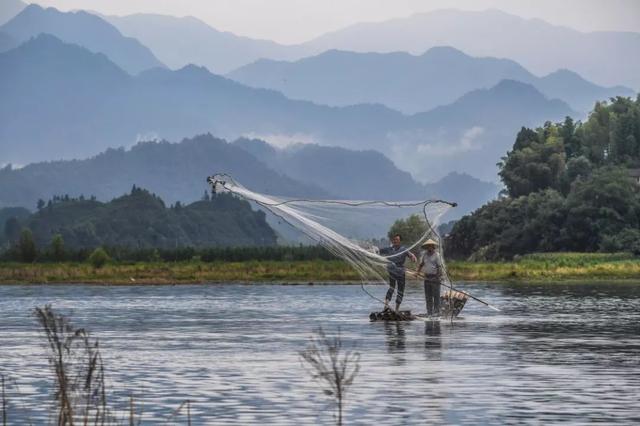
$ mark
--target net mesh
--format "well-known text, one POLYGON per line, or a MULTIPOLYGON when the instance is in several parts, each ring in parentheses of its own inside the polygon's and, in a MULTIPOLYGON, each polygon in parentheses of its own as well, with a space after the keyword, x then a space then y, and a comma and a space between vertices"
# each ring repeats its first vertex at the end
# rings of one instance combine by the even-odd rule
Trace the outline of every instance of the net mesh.
MULTIPOLYGON (((441 200, 405 201, 337 200, 290 199, 255 192, 243 186, 227 174, 216 174, 207 179, 214 192, 229 192, 258 205, 294 228, 316 243, 322 246, 335 256, 346 261, 357 271, 361 278, 361 287, 364 292, 377 301, 384 303, 386 293, 389 287, 389 271, 394 268, 393 258, 410 251, 415 255, 419 256, 422 244, 428 239, 435 239, 442 263, 443 271, 441 278, 443 286, 450 287, 450 282, 445 265, 440 236, 437 230, 440 218, 456 204, 441 200), (385 250, 379 250, 383 246, 388 246, 387 234, 397 220, 404 220, 412 216, 420 219, 419 226, 399 232, 402 238, 402 250, 387 255, 385 250)), ((422 279, 416 270, 416 264, 408 262, 406 266, 407 279, 422 279)), ((415 305, 417 301, 408 301, 402 306, 415 305)))

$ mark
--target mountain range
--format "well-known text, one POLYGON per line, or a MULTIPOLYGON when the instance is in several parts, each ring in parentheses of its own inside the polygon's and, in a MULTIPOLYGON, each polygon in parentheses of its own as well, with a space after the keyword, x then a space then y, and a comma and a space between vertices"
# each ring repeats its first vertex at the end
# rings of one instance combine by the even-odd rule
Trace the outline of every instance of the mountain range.
POLYGON ((8 166, 0 170, 0 207, 9 206, 35 207, 38 199, 47 200, 56 195, 67 194, 74 197, 95 195, 99 200, 107 201, 126 192, 135 184, 149 189, 169 203, 194 201, 200 199, 207 188, 205 177, 220 172, 228 173, 241 184, 257 192, 290 197, 401 200, 417 200, 429 198, 445 198, 459 203, 459 208, 452 212, 451 217, 460 217, 495 197, 499 189, 496 185, 478 180, 467 175, 452 174, 437 182, 426 185, 418 184, 408 173, 398 170, 384 155, 371 151, 350 151, 343 148, 308 145, 293 146, 285 149, 275 149, 263 141, 244 139, 229 143, 209 135, 202 135, 179 143, 151 142, 140 143, 129 150, 111 149, 90 159, 35 163, 16 170, 8 166))
POLYGON ((640 90, 640 59, 630 53, 640 51, 640 34, 628 32, 582 32, 565 27, 552 25, 539 19, 526 19, 497 10, 469 11, 446 9, 378 22, 355 24, 297 45, 288 46, 262 40, 257 40, 219 31, 196 19, 141 14, 124 17, 104 17, 127 35, 136 38, 152 49, 157 56, 174 68, 179 68, 190 63, 206 66, 216 73, 227 73, 233 69, 253 62, 260 58, 276 60, 295 60, 335 49, 360 52, 409 52, 417 56, 436 46, 450 46, 476 57, 508 58, 517 62, 536 75, 546 75, 561 69, 568 69, 599 85, 608 86, 625 85, 636 91, 640 90))
POLYGON ((361 53, 333 50, 293 62, 262 59, 231 72, 227 76, 246 85, 277 90, 289 98, 306 100, 334 106, 343 106, 364 103, 379 103, 408 114, 431 110, 438 106, 449 104, 470 91, 494 86, 505 78, 531 84, 549 99, 561 99, 578 111, 590 111, 595 102, 617 96, 633 96, 634 92, 628 88, 619 86, 607 88, 596 85, 585 80, 577 74, 567 70, 559 70, 539 79, 513 60, 487 57, 475 58, 451 47, 433 47, 418 57, 404 52, 382 53, 361 53))
POLYGON ((160 60, 172 69, 178 69, 190 64, 204 66, 214 73, 223 74, 261 58, 294 59, 305 55, 305 49, 301 47, 281 45, 272 41, 248 38, 215 29, 195 17, 177 17, 154 14, 135 14, 124 16, 103 16, 103 18, 119 29, 122 33, 135 38, 151 49, 160 60))
POLYGON ((135 74, 147 69, 164 66, 153 54, 148 48, 135 39, 123 36, 116 28, 101 18, 97 16, 84 11, 72 12, 61 12, 54 8, 43 8, 36 4, 32 4, 27 6, 5 24, 0 27, 0 32, 9 36, 18 43, 26 41, 43 33, 50 34, 64 41, 85 47, 93 52, 105 54, 111 60, 128 73, 135 74))
POLYGON ((16 48, 0 54, 0 110, 4 121, 0 127, 0 159, 19 164, 56 159, 81 158, 96 154, 109 147, 130 146, 137 140, 160 139, 177 140, 186 135, 210 132, 226 139, 248 136, 274 141, 310 142, 356 149, 374 149, 382 152, 422 181, 435 181, 455 169, 486 180, 496 180, 494 163, 512 144, 513 135, 521 126, 578 115, 564 102, 546 98, 532 86, 506 79, 491 88, 472 91, 450 104, 425 113, 406 115, 381 105, 365 104, 338 108, 289 99, 275 91, 251 88, 194 66, 188 66, 176 71, 156 67, 132 77, 106 57, 48 35, 40 35, 16 48))
POLYGON ((301 144, 279 149, 261 140, 241 138, 233 142, 265 163, 272 169, 281 172, 297 181, 310 185, 316 185, 329 193, 345 199, 394 200, 444 199, 458 202, 458 208, 450 213, 450 218, 459 217, 472 211, 475 207, 495 198, 499 190, 497 185, 476 179, 468 175, 452 172, 436 182, 424 184, 416 182, 410 174, 400 170, 386 157, 377 151, 367 150, 354 151, 338 147, 332 147, 309 144, 301 144))
POLYGON ((340 30, 325 34, 304 44, 310 52, 318 53, 332 49, 362 52, 387 52, 404 51, 418 55, 435 46, 451 46, 473 56, 485 56, 512 59, 537 75, 544 75, 560 69, 569 69, 578 73, 588 80, 606 86, 625 85, 637 91, 640 87, 640 58, 630 53, 640 51, 640 33, 604 31, 592 32, 582 32, 565 27, 553 25, 539 19, 526 19, 497 10, 467 11, 446 9, 378 22, 356 24, 340 30))

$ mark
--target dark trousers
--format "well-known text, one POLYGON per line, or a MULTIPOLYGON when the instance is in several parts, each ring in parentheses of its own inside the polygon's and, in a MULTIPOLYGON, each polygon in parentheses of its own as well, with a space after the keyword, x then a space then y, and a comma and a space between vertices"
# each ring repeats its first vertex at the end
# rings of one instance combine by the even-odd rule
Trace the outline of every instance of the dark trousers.
POLYGON ((389 279, 389 285, 390 287, 387 292, 386 296, 386 300, 390 301, 392 297, 397 284, 397 289, 396 304, 398 305, 402 303, 404 293, 405 285, 405 276, 403 273, 402 275, 390 274, 389 279))
POLYGON ((440 308, 440 280, 424 280, 424 286, 426 303, 427 313, 428 315, 439 314, 440 308))

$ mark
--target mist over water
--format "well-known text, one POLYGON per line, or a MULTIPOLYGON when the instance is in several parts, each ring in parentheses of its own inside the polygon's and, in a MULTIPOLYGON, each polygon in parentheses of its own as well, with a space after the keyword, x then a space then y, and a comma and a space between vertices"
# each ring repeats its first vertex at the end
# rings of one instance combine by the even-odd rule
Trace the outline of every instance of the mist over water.
MULTIPOLYGON (((362 355, 360 372, 348 396, 345 417, 347 424, 510 424, 585 423, 595 421, 629 425, 640 421, 640 404, 636 395, 640 386, 640 289, 636 285, 616 284, 469 284, 460 286, 501 307, 503 312, 494 312, 470 301, 456 322, 369 323, 367 313, 379 307, 355 285, 308 286, 248 285, 142 286, 125 287, 49 285, 0 287, 0 370, 19 385, 9 389, 9 422, 41 424, 49 417, 51 375, 45 356, 44 341, 31 314, 33 307, 49 303, 100 339, 112 404, 126 411, 130 393, 143 411, 143 419, 149 424, 163 420, 186 399, 191 399, 194 424, 332 424, 332 406, 305 372, 298 355, 317 326, 334 333, 339 327, 346 345, 355 345, 362 355)), ((420 286, 409 283, 406 307, 423 312, 420 286)))

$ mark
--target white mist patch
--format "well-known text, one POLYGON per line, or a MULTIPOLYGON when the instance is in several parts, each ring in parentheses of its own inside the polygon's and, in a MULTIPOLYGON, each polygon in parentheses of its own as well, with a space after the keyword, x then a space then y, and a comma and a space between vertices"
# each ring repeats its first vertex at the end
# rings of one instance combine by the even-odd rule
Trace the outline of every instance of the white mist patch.
POLYGON ((156 141, 160 140, 160 137, 158 133, 154 132, 149 132, 145 133, 137 134, 135 139, 135 143, 156 141))
POLYGON ((312 136, 307 134, 299 133, 289 135, 287 134, 263 134, 252 132, 243 135, 243 137, 250 139, 259 139, 264 141, 275 147, 283 149, 294 145, 305 144, 318 144, 319 142, 312 136))
POLYGON ((472 172, 472 170, 467 170, 469 157, 476 155, 484 146, 479 139, 485 132, 484 127, 474 126, 455 136, 450 135, 446 130, 442 129, 436 132, 417 131, 396 133, 387 135, 390 142, 389 155, 397 167, 410 173, 417 180, 424 183, 434 182, 453 171, 464 172, 472 172))
POLYGON ((443 157, 456 155, 462 153, 478 150, 482 148, 482 144, 476 139, 484 133, 484 128, 479 126, 475 126, 465 131, 459 140, 452 144, 444 141, 440 141, 435 143, 421 144, 417 146, 417 153, 433 156, 443 157))
POLYGON ((25 165, 12 163, 8 162, 10 163, 4 163, 0 164, 0 169, 10 168, 8 169, 10 170, 17 170, 21 169, 26 166, 25 165))

